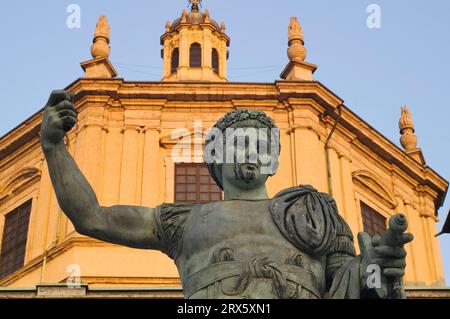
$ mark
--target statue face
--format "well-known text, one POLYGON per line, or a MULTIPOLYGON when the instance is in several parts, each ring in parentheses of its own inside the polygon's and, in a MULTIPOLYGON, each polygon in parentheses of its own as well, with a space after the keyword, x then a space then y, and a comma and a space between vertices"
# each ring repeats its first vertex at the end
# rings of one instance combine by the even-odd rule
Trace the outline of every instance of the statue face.
POLYGON ((216 123, 206 137, 204 153, 204 157, 205 163, 212 177, 222 190, 227 185, 237 189, 251 189, 257 187, 263 186, 268 177, 274 175, 278 167, 278 159, 280 152, 280 133, 272 119, 260 111, 250 110, 238 110, 228 113, 216 123))
POLYGON ((222 180, 242 189, 251 189, 264 185, 268 177, 274 173, 270 169, 273 160, 271 156, 270 133, 269 129, 257 129, 251 128, 247 128, 227 129, 225 137, 224 150, 224 155, 225 162, 221 165, 222 173, 222 180))

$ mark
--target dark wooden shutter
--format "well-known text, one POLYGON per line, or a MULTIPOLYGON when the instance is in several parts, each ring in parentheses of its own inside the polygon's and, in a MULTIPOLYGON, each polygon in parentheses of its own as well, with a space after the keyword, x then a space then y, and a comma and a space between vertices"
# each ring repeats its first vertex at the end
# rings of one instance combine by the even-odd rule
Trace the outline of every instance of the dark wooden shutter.
POLYGON ((219 58, 218 53, 216 49, 212 49, 212 66, 213 70, 215 73, 219 73, 219 58))
POLYGON ((171 71, 172 73, 176 72, 179 66, 179 49, 177 48, 175 48, 172 53, 171 62, 171 71))
POLYGON ((24 266, 24 259, 26 247, 29 222, 32 201, 30 200, 6 215, 5 220, 2 243, 0 254, 0 279, 4 278, 24 266))
POLYGON ((387 225, 387 221, 385 217, 369 206, 363 202, 360 202, 361 206, 361 211, 363 223, 363 227, 365 232, 372 236, 377 235, 382 235, 386 230, 387 225))
POLYGON ((180 163, 175 165, 175 203, 207 203, 222 200, 222 194, 221 190, 210 176, 207 167, 202 163, 180 163))
POLYGON ((201 48, 200 44, 196 43, 195 43, 191 45, 190 50, 190 67, 201 67, 202 65, 201 61, 202 59, 202 55, 201 48))

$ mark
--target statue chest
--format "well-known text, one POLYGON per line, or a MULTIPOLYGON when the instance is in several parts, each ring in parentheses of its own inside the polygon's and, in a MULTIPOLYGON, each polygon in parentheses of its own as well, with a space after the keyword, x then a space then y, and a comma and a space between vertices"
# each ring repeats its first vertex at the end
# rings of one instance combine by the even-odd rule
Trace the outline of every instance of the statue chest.
POLYGON ((263 201, 227 201, 195 206, 189 218, 186 222, 182 242, 182 252, 176 261, 182 278, 186 285, 190 285, 194 281, 205 281, 205 276, 213 278, 221 273, 225 274, 229 272, 234 275, 223 281, 224 286, 229 282, 234 286, 237 278, 251 268, 261 275, 256 281, 252 280, 248 283, 267 282, 272 286, 272 279, 264 278, 263 273, 267 278, 267 271, 279 272, 281 277, 291 273, 301 273, 312 286, 323 287, 325 261, 323 257, 315 258, 299 250, 287 240, 274 223, 270 210, 271 200, 263 201), (209 271, 212 275, 205 275, 209 271), (196 279, 196 274, 201 277, 196 279))
POLYGON ((265 200, 261 201, 229 201, 217 202, 205 205, 196 205, 185 225, 183 243, 183 251, 188 251, 194 253, 204 250, 209 250, 219 246, 235 245, 250 246, 254 249, 259 247, 262 248, 268 246, 283 246, 287 248, 294 248, 283 236, 277 228, 270 213, 270 200, 265 200))

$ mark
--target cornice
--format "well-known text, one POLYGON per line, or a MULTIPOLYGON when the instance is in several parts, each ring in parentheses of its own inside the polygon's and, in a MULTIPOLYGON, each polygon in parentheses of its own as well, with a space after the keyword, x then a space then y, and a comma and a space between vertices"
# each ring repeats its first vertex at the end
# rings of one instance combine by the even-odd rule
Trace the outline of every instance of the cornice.
POLYGON ((226 42, 227 48, 230 44, 230 40, 229 36, 219 30, 213 25, 210 23, 203 23, 194 25, 190 23, 181 23, 169 32, 165 32, 160 38, 160 44, 163 45, 166 40, 173 37, 179 37, 184 36, 187 30, 199 29, 200 30, 206 29, 210 30, 212 34, 213 34, 217 37, 226 42))
MULTIPOLYGON (((112 247, 116 245, 107 243, 87 237, 72 236, 67 238, 62 242, 51 249, 47 253, 47 262, 66 252, 72 248, 77 247, 112 247)), ((8 276, 0 280, 0 287, 9 285, 41 266, 44 258, 44 254, 41 254, 26 263, 22 268, 8 276)))
POLYGON ((371 192, 378 197, 380 201, 385 202, 391 209, 395 209, 397 207, 398 203, 395 197, 393 190, 388 186, 381 181, 383 180, 371 172, 366 170, 359 170, 352 173, 352 177, 355 183, 355 184, 359 184, 359 187, 365 188, 371 192))

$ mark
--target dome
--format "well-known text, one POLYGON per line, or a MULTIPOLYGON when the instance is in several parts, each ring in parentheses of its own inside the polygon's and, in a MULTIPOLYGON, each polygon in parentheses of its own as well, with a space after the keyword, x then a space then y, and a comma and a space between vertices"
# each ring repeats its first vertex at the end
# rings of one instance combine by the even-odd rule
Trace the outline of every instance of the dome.
MULTIPOLYGON (((220 28, 218 24, 215 20, 211 19, 210 18, 208 22, 205 22, 206 20, 207 15, 205 13, 198 11, 190 11, 190 12, 186 14, 186 23, 188 24, 197 25, 205 23, 208 23, 212 25, 218 30, 220 30, 220 28)), ((176 29, 181 23, 182 17, 175 19, 170 28, 170 32, 176 29)))

